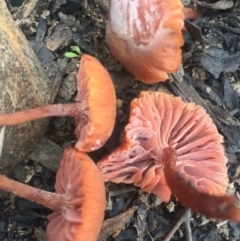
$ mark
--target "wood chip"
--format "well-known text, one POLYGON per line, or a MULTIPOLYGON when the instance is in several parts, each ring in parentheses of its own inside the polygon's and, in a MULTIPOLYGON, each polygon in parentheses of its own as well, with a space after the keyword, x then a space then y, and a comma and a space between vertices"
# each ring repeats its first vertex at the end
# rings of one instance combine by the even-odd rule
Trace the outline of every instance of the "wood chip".
POLYGON ((133 214, 138 208, 137 206, 134 206, 127 211, 117 216, 110 219, 104 221, 100 234, 97 240, 98 241, 102 241, 106 239, 111 236, 115 237, 124 229, 127 222, 129 222, 129 221, 133 214))

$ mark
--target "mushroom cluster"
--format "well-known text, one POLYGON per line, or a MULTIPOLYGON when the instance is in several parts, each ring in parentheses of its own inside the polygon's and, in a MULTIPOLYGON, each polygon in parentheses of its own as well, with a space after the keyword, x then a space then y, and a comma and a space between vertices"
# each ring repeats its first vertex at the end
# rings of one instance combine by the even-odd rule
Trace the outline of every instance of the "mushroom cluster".
MULTIPOLYGON (((141 92, 140 96, 132 101, 129 122, 125 128, 125 133, 121 145, 109 155, 98 162, 97 167, 85 152, 93 151, 103 146, 113 131, 116 113, 116 96, 112 81, 108 73, 97 60, 88 55, 83 55, 77 78, 78 91, 75 103, 70 104, 41 106, 30 110, 26 110, 16 113, 0 115, 0 125, 12 125, 50 116, 63 116, 67 115, 75 117, 77 142, 74 148, 65 150, 56 178, 55 193, 46 192, 11 180, 0 174, 0 189, 11 192, 15 194, 46 206, 55 211, 48 216, 47 236, 49 241, 70 241, 74 240, 83 241, 95 241, 99 233, 103 219, 105 206, 105 191, 103 181, 130 183, 140 187, 144 191, 154 193, 165 202, 169 201, 172 193, 176 196, 181 203, 195 211, 211 217, 224 218, 240 221, 239 200, 234 196, 225 195, 228 184, 228 180, 226 164, 227 160, 222 146, 223 138, 218 132, 210 117, 202 107, 191 103, 184 103, 180 97, 176 97, 163 93, 148 91, 141 92), (203 203, 208 202, 208 207, 203 203)), ((106 41, 114 56, 136 77, 146 83, 165 81, 168 77, 167 73, 175 72, 179 67, 181 59, 181 47, 183 43, 181 31, 183 27, 183 7, 180 0, 161 0, 155 1, 137 0, 133 1, 111 0, 110 14, 106 29, 106 41)))
POLYGON ((34 109, 27 110, 16 113, 4 114, 0 114, 0 125, 11 125, 46 117, 53 116, 62 116, 69 115, 75 117, 77 142, 75 148, 71 148, 64 151, 60 166, 56 176, 55 193, 46 192, 12 180, 0 174, 0 189, 13 193, 19 196, 41 204, 53 210, 53 213, 48 216, 49 222, 47 228, 47 235, 48 241, 71 241, 75 240, 82 241, 96 241, 102 225, 106 203, 104 182, 101 173, 95 164, 88 155, 84 153, 98 149, 104 144, 111 134, 115 123, 116 107, 116 98, 113 83, 108 73, 98 60, 88 55, 83 55, 80 64, 77 80, 78 91, 76 99, 76 103, 62 105, 62 104, 55 105, 41 106, 34 109))

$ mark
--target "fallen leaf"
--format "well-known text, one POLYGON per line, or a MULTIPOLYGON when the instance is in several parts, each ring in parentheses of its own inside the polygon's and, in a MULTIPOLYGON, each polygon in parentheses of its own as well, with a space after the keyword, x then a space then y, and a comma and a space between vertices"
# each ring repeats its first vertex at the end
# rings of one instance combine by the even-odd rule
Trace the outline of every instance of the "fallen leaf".
POLYGON ((227 9, 232 8, 234 4, 233 1, 227 0, 221 0, 213 4, 211 4, 204 2, 196 1, 197 5, 203 7, 214 9, 227 9))
POLYGON ((119 215, 104 221, 99 237, 98 237, 97 241, 102 241, 106 239, 111 236, 115 237, 124 229, 127 222, 129 222, 129 221, 133 214, 138 208, 136 205, 125 212, 119 215))

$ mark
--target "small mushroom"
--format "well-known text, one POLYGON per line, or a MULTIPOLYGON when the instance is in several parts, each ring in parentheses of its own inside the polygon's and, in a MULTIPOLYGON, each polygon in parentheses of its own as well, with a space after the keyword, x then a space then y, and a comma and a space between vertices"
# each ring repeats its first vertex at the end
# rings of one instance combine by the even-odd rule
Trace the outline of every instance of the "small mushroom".
POLYGON ((14 194, 45 206, 53 210, 53 213, 48 216, 49 222, 47 226, 47 237, 48 241, 87 241, 94 241, 96 240, 101 228, 104 216, 105 204, 105 190, 103 180, 100 172, 95 164, 88 155, 82 153, 75 149, 67 149, 64 153, 61 164, 56 176, 56 183, 55 185, 56 193, 53 193, 35 188, 10 179, 0 174, 0 189, 14 194))
POLYGON ((240 222, 240 201, 238 197, 234 195, 224 195, 220 192, 219 195, 210 195, 202 192, 198 190, 197 186, 198 184, 192 182, 187 181, 179 172, 177 167, 177 152, 172 148, 167 148, 163 151, 165 152, 164 165, 164 171, 166 178, 167 183, 173 193, 177 198, 180 203, 196 212, 206 216, 209 218, 213 218, 229 220, 240 222))
POLYGON ((153 193, 160 197, 165 202, 169 201, 171 194, 171 190, 166 182, 163 170, 164 162, 164 149, 168 147, 176 148, 178 159, 176 165, 177 171, 187 180, 197 184, 197 189, 208 194, 215 195, 220 195, 225 193, 228 185, 228 180, 226 164, 227 160, 224 154, 224 149, 222 145, 223 138, 218 132, 216 127, 209 116, 203 108, 193 103, 184 103, 180 97, 174 97, 168 94, 150 91, 141 92, 140 97, 132 101, 130 109, 130 117, 128 125, 125 128, 125 134, 121 145, 108 156, 103 159, 97 164, 100 169, 105 181, 111 181, 117 183, 131 183, 140 187, 144 191, 153 193))
POLYGON ((76 128, 75 132, 78 139, 75 147, 81 151, 86 152, 94 151, 104 145, 104 144, 111 134, 114 126, 116 113, 116 99, 115 90, 111 78, 99 61, 92 57, 86 54, 81 58, 80 66, 77 78, 78 92, 76 98, 77 103, 41 106, 33 109, 21 111, 16 113, 6 114, 0 114, 0 125, 14 125, 41 118, 53 116, 63 116, 67 115, 75 117, 76 123, 76 128))
POLYGON ((168 73, 176 72, 180 66, 181 58, 181 51, 180 47, 184 44, 181 31, 184 24, 183 19, 184 21, 183 7, 180 0, 160 0, 156 1, 134 0, 111 0, 109 18, 106 27, 106 42, 112 53, 117 60, 129 70, 129 72, 142 81, 148 84, 168 80, 168 73))

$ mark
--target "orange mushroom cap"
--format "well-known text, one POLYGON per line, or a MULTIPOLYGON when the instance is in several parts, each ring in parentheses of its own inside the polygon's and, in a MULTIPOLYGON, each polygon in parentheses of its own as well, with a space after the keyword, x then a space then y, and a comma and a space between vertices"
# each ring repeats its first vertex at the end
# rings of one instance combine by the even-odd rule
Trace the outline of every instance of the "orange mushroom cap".
POLYGON ((67 197, 68 203, 65 209, 54 212, 48 216, 49 222, 47 226, 47 235, 48 241, 96 241, 102 225, 106 203, 104 183, 101 174, 93 161, 85 154, 73 149, 70 149, 65 151, 60 167, 57 173, 55 186, 56 192, 67 197))
POLYGON ((6 191, 35 202, 47 207, 53 210, 53 213, 48 216, 49 222, 47 226, 47 233, 48 241, 96 241, 102 225, 106 201, 104 184, 102 176, 98 168, 88 155, 82 153, 75 149, 69 149, 64 151, 64 152, 60 167, 57 173, 55 188, 57 193, 54 193, 38 189, 30 186, 10 179, 0 174, 0 189, 6 191))
POLYGON ((141 92, 140 97, 132 101, 131 105, 129 122, 125 129, 125 135, 121 145, 107 157, 103 159, 97 164, 103 175, 105 181, 132 183, 137 186, 141 187, 142 191, 153 192, 165 202, 169 201, 172 192, 166 182, 165 177, 163 172, 164 148, 171 147, 176 149, 178 158, 176 166, 176 170, 187 180, 198 184, 197 189, 203 192, 214 195, 220 195, 226 192, 228 181, 226 164, 227 160, 224 154, 224 150, 222 144, 223 138, 218 132, 216 127, 209 116, 203 108, 193 103, 184 103, 180 97, 176 97, 163 93, 150 91, 148 92, 141 92))
POLYGON ((76 121, 76 135, 78 140, 75 146, 77 149, 83 152, 88 152, 93 151, 103 146, 111 134, 114 128, 116 112, 116 96, 114 86, 110 76, 98 60, 88 55, 84 54, 81 59, 80 66, 77 78, 78 90, 77 99, 78 103, 52 105, 42 106, 32 109, 9 114, 0 114, 0 125, 12 125, 19 124, 41 118, 53 116, 74 116, 76 121))
POLYGON ((129 72, 142 81, 148 84, 168 80, 168 73, 176 72, 180 66, 181 58, 181 50, 180 48, 183 44, 183 39, 181 31, 184 25, 183 21, 184 17, 183 11, 183 7, 180 0, 134 0, 111 0, 110 13, 106 28, 106 42, 115 58, 129 70, 129 72))
POLYGON ((112 133, 114 127, 116 114, 116 98, 115 89, 111 78, 106 69, 102 66, 100 62, 94 58, 88 55, 83 55, 80 67, 77 78, 78 92, 76 99, 78 101, 87 109, 84 112, 84 116, 80 114, 81 115, 76 116, 76 123, 78 123, 75 132, 78 138, 78 141, 75 146, 78 149, 84 152, 93 151, 103 146, 112 133))
POLYGON ((235 221, 240 222, 240 201, 238 197, 234 195, 210 195, 202 192, 198 190, 197 186, 198 184, 188 181, 178 172, 176 167, 177 163, 177 155, 176 151, 172 148, 167 148, 163 151, 165 152, 164 163, 164 171, 166 178, 167 183, 175 196, 177 197, 180 203, 196 212, 206 216, 210 218, 227 219, 235 221))

